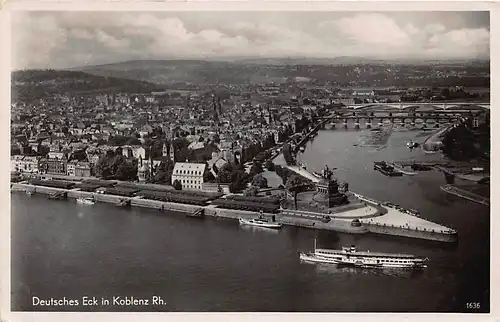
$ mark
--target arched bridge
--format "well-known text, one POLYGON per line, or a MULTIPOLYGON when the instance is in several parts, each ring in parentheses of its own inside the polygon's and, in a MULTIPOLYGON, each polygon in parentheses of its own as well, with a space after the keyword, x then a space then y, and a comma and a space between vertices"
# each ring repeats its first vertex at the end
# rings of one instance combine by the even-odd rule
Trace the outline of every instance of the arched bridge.
POLYGON ((371 103, 351 104, 346 107, 349 109, 356 109, 354 110, 363 109, 386 109, 403 110, 413 108, 422 108, 438 110, 459 110, 463 109, 467 110, 472 108, 477 109, 490 110, 490 103, 480 102, 444 102, 440 103, 436 102, 399 102, 397 103, 371 103))

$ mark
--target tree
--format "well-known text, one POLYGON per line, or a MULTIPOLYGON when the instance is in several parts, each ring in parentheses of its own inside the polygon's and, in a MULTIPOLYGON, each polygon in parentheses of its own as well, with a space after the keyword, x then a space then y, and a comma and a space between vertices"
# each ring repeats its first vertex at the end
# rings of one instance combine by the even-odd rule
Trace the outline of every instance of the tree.
POLYGON ((217 180, 220 183, 230 183, 231 181, 231 175, 233 171, 233 168, 231 164, 229 163, 227 163, 219 170, 217 180))
POLYGON ((275 167, 274 163, 270 160, 267 160, 265 164, 265 166, 267 169, 267 170, 271 171, 275 171, 275 167))
POLYGON ((204 173, 203 177, 203 181, 206 182, 212 182, 216 179, 210 170, 207 169, 204 173))
POLYGON ((259 188, 256 186, 252 185, 246 189, 245 190, 243 194, 245 196, 257 196, 258 192, 259 192, 259 188))
POLYGON ((141 142, 138 138, 134 137, 130 137, 126 143, 125 145, 140 145, 141 143, 141 142))
POLYGON ((122 157, 120 161, 118 163, 115 175, 115 178, 118 180, 129 181, 133 181, 137 180, 137 161, 136 159, 128 160, 121 156, 122 157))
POLYGON ((453 160, 468 160, 478 156, 478 150, 475 144, 476 143, 476 139, 474 135, 468 128, 463 125, 461 125, 451 129, 448 133, 446 133, 442 141, 443 145, 442 149, 444 154, 448 157, 453 160))
POLYGON ((174 180, 173 185, 174 189, 177 190, 182 190, 182 185, 180 181, 178 180, 174 180))
POLYGON ((116 135, 110 138, 108 143, 113 146, 120 146, 125 145, 130 138, 125 136, 120 135, 116 135))
POLYGON ((293 193, 294 197, 294 201, 295 209, 297 209, 297 195, 300 190, 301 190, 300 186, 303 182, 300 177, 296 175, 292 175, 287 181, 285 187, 289 192, 293 193))
POLYGON ((288 143, 283 146, 283 155, 287 165, 295 165, 296 163, 296 161, 293 155, 290 144, 289 145, 288 143))
POLYGON ((254 176, 252 182, 252 186, 255 186, 261 188, 266 188, 268 187, 268 183, 266 178, 261 174, 258 174, 254 176))
POLYGON ((235 193, 241 190, 240 188, 239 190, 239 187, 237 183, 233 182, 232 181, 229 185, 229 190, 231 193, 235 193))
POLYGON ((107 153, 99 158, 95 168, 97 176, 106 179, 114 179, 126 181, 133 180, 137 180, 137 160, 133 159, 128 159, 121 155, 116 155, 111 151, 107 151, 107 153))
POLYGON ((285 185, 291 175, 291 171, 290 170, 279 165, 276 165, 276 170, 275 168, 276 173, 282 180, 285 185))
POLYGON ((156 172, 153 178, 153 182, 155 183, 166 184, 170 184, 173 171, 174 167, 174 162, 169 159, 165 159, 161 161, 156 170, 156 172))
POLYGON ((261 163, 259 162, 254 162, 251 168, 250 169, 250 175, 254 176, 258 174, 263 172, 264 171, 261 163))

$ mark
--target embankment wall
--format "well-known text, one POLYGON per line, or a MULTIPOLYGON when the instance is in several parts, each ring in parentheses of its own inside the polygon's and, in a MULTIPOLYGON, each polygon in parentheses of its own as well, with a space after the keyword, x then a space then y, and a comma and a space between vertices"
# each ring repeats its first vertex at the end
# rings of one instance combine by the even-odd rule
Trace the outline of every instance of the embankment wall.
POLYGON ((423 230, 416 230, 398 226, 392 226, 369 223, 363 223, 363 226, 367 228, 369 232, 379 234, 398 236, 430 240, 444 242, 454 242, 458 241, 458 235, 455 233, 445 233, 433 231, 423 230))

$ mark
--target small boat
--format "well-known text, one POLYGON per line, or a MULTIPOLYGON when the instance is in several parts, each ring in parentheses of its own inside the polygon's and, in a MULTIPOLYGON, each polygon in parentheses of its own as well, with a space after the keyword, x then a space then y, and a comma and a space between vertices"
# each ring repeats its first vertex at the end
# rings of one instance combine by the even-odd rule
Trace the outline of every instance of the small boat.
POLYGON ((51 200, 62 200, 67 198, 67 194, 63 192, 56 192, 49 195, 48 199, 51 200))
POLYGON ((416 142, 410 141, 411 142, 407 142, 407 146, 410 150, 416 148, 420 146, 420 144, 416 142))
POLYGON ((94 205, 95 203, 95 202, 94 198, 77 198, 77 203, 87 205, 94 205))
POLYGON ((32 190, 28 190, 27 192, 26 190, 26 193, 29 197, 30 196, 34 194, 36 193, 32 190))
POLYGON ((306 262, 333 264, 337 264, 339 266, 350 266, 362 268, 394 268, 421 269, 428 266, 424 264, 429 258, 419 258, 413 255, 405 254, 398 254, 384 253, 365 251, 357 251, 355 246, 344 247, 340 250, 320 249, 316 249, 316 240, 315 240, 313 252, 305 253, 300 253, 299 258, 306 262))
POLYGON ((258 227, 269 228, 278 229, 282 227, 282 223, 270 222, 269 220, 260 218, 247 220, 248 219, 239 218, 239 223, 242 225, 256 226, 258 227))
POLYGON ((131 204, 130 200, 124 199, 122 200, 120 200, 116 205, 116 207, 120 207, 124 208, 132 206, 131 205, 131 204))
POLYGON ((305 150, 306 149, 302 146, 299 148, 300 152, 304 152, 305 150))
POLYGON ((187 212, 186 217, 191 218, 205 218, 205 216, 204 209, 202 208, 192 213, 188 213, 187 212))

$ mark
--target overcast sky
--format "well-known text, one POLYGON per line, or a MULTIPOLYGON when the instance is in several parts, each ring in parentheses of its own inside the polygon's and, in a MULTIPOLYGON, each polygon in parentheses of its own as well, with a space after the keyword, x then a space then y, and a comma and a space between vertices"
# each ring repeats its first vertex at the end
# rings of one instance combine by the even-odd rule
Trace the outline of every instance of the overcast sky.
POLYGON ((490 44, 489 12, 256 12, 143 12, 12 12, 12 52, 13 68, 61 68, 108 63, 136 59, 176 59, 224 57, 304 57, 332 58, 342 56, 354 56, 384 59, 402 58, 433 59, 452 59, 489 58, 490 44))

